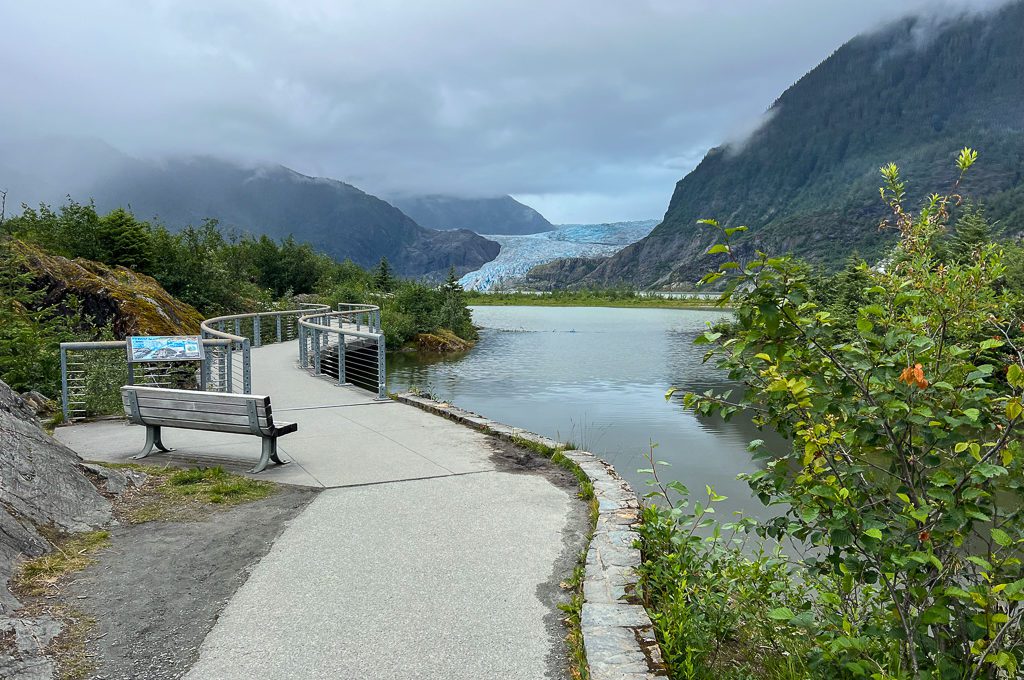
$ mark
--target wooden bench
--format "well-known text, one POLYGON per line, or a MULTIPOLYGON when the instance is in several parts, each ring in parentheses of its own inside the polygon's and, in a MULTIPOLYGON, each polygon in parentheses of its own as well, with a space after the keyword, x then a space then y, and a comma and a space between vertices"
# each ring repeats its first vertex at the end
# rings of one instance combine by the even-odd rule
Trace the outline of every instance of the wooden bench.
POLYGON ((297 423, 274 422, 269 396, 171 389, 141 386, 122 386, 121 391, 126 417, 132 423, 146 426, 147 436, 144 450, 132 458, 141 459, 150 455, 155 447, 164 452, 170 451, 161 440, 161 427, 167 427, 245 434, 262 437, 262 453, 259 463, 250 472, 257 473, 263 471, 271 460, 277 464, 284 464, 277 454, 277 438, 297 430, 297 423))

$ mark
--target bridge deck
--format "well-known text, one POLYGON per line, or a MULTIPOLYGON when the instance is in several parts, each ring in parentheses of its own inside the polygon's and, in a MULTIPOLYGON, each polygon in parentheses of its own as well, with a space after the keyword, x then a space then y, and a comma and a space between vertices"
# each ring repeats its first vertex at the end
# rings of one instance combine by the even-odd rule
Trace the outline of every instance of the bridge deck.
MULTIPOLYGON (((253 392, 271 395, 275 416, 299 422, 299 431, 280 439, 279 450, 291 464, 269 468, 259 478, 326 488, 288 527, 229 602, 202 645, 199 658, 187 678, 407 678, 532 680, 564 676, 564 633, 557 608, 558 582, 568 575, 586 529, 585 508, 570 492, 541 476, 496 470, 490 437, 400 403, 374 401, 370 394, 313 377, 297 369, 295 342, 252 350, 253 392)), ((253 437, 168 429, 163 442, 178 450, 169 456, 180 462, 218 464, 238 470, 252 466, 260 447, 253 437)), ((108 420, 57 429, 57 437, 88 459, 123 461, 142 447, 143 429, 108 420)))

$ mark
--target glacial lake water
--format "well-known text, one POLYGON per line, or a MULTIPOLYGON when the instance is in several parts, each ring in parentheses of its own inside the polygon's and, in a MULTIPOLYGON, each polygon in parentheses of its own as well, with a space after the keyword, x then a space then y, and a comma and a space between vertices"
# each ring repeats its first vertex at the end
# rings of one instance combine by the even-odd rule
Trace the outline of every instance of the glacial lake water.
POLYGON ((519 427, 563 441, 571 441, 609 461, 642 495, 648 476, 637 471, 648 466, 643 456, 653 442, 657 458, 672 464, 661 471, 665 477, 682 480, 699 500, 707 484, 730 499, 717 507, 719 520, 728 521, 729 513, 740 510, 758 518, 770 514, 736 475, 757 469, 746 448, 751 439, 765 439, 772 446, 785 446, 777 435, 758 431, 746 418, 729 421, 699 417, 685 410, 677 398, 667 402, 664 395, 671 386, 696 392, 730 385, 716 367, 702 362, 704 348, 692 342, 710 323, 728 316, 729 311, 696 309, 638 309, 562 307, 473 307, 474 323, 482 328, 477 346, 463 356, 442 358, 399 353, 388 356, 388 386, 393 392, 419 388, 438 398, 512 426, 519 427))

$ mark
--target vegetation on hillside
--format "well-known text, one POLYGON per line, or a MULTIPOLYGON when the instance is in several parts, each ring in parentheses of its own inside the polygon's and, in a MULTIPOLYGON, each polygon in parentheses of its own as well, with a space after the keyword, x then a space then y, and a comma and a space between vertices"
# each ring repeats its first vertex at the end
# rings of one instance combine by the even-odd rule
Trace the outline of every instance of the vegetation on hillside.
MULTIPOLYGON (((851 265, 823 284, 808 266, 791 258, 759 254, 753 262, 740 263, 734 243, 744 229, 717 227, 725 262, 703 282, 727 281, 722 300, 736 304, 736 323, 698 338, 741 390, 686 395, 685 403, 699 414, 729 416, 743 410, 792 441, 790 450, 768 450, 762 441, 751 442, 751 452, 765 467, 746 477, 759 498, 784 512, 760 524, 748 519, 722 526, 713 522, 714 491, 692 507, 681 483, 661 484, 651 461, 659 504, 643 510, 641 587, 675 678, 1015 678, 1024 656, 1024 474, 1024 288, 1019 287, 1020 249, 989 243, 983 214, 977 209, 961 210, 957 231, 946 234, 952 211, 960 202, 960 179, 948 195, 931 195, 917 214, 907 210, 907 188, 894 164, 883 167, 883 197, 892 215, 885 225, 900 239, 883 266, 851 265), (792 540, 807 547, 798 557, 750 547, 758 539, 792 540)), ((957 161, 961 179, 978 155, 966 148, 957 161)))
POLYGON ((34 389, 53 397, 59 386, 58 344, 63 341, 119 338, 129 333, 197 332, 200 317, 290 307, 296 295, 334 305, 339 302, 376 304, 382 308, 382 321, 389 349, 399 349, 425 333, 470 344, 477 336, 453 269, 442 286, 396 278, 385 259, 371 272, 349 261, 339 262, 290 237, 278 242, 269 238, 225 233, 213 219, 177 232, 138 219, 130 212, 120 208, 101 216, 92 205, 69 200, 57 209, 42 205, 0 221, 0 377, 19 391, 34 389), (142 299, 161 300, 166 312, 179 319, 181 327, 165 328, 156 320, 142 328, 109 325, 101 313, 110 312, 102 304, 89 304, 80 297, 94 287, 102 288, 105 295, 122 295, 121 304, 130 306, 142 299), (76 295, 55 296, 47 286, 48 278, 73 278, 81 284, 76 295), (120 291, 120 278, 132 289, 120 291), (116 267, 127 268, 150 279, 116 267))

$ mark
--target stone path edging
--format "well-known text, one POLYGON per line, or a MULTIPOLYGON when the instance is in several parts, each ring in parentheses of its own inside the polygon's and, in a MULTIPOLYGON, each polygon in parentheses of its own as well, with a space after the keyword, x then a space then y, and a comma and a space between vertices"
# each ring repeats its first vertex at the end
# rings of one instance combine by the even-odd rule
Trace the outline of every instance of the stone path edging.
MULTIPOLYGON (((646 680, 666 677, 665 667, 655 637, 652 623, 645 609, 632 595, 637 580, 635 569, 640 563, 640 551, 633 546, 638 536, 633 527, 640 519, 639 501, 631 486, 617 474, 613 467, 590 452, 567 450, 561 452, 590 478, 598 505, 598 520, 587 552, 581 627, 591 680, 646 680)), ((411 394, 395 395, 396 400, 509 441, 524 439, 551 448, 560 448, 559 442, 525 430, 508 426, 451 405, 411 394)))

